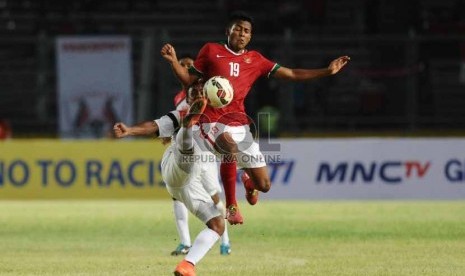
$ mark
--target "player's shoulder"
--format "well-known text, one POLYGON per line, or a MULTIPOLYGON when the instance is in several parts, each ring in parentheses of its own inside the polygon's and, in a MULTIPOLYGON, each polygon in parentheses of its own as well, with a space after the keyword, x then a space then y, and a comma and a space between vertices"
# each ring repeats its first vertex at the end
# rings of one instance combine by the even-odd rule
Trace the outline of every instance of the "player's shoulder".
POLYGON ((209 42, 205 43, 204 47, 205 46, 212 47, 216 47, 214 48, 218 47, 223 48, 226 43, 225 41, 217 41, 213 42, 209 42))
POLYGON ((248 53, 249 56, 257 58, 265 58, 263 54, 260 52, 256 50, 249 50, 248 53))
POLYGON ((224 49, 225 42, 221 41, 217 41, 219 42, 208 42, 204 44, 203 48, 206 49, 213 51, 216 51, 224 49))

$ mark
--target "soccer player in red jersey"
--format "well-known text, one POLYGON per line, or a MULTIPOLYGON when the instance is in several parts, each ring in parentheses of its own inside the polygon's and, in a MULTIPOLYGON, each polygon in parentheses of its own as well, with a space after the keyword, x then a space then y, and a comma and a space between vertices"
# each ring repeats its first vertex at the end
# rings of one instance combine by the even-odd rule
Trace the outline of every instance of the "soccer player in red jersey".
MULTIPOLYGON (((252 204, 256 203, 258 191, 267 192, 271 185, 264 158, 250 132, 248 117, 245 112, 244 101, 252 86, 259 77, 272 77, 292 81, 305 81, 336 74, 351 60, 348 56, 342 56, 332 61, 326 68, 314 69, 295 69, 287 68, 269 60, 256 51, 246 49, 252 37, 253 19, 245 13, 237 12, 231 15, 226 28, 227 41, 223 43, 206 43, 199 52, 193 66, 188 70, 179 65, 174 47, 166 43, 161 50, 161 54, 170 64, 176 76, 186 86, 201 77, 205 79, 218 75, 228 78, 234 89, 234 99, 228 106, 216 109, 207 105, 202 120, 202 129, 204 136, 216 151, 225 155, 230 159, 232 155, 237 163, 248 174, 244 176, 247 201, 252 204)), ((235 197, 235 163, 223 162, 220 169, 222 174, 230 173, 229 179, 223 179, 228 210, 227 219, 232 224, 243 223, 235 197)))

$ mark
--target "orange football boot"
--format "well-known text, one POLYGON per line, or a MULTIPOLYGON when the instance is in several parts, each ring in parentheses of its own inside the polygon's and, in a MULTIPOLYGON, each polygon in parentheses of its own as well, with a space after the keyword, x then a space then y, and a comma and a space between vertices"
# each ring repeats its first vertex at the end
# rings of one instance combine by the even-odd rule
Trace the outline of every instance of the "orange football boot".
POLYGON ((196 276, 195 269, 193 264, 185 260, 184 260, 180 262, 175 269, 174 274, 176 276, 196 276))
POLYGON ((195 101, 191 104, 189 109, 187 113, 182 120, 182 126, 186 127, 190 127, 196 124, 199 120, 205 109, 207 104, 207 100, 203 98, 195 101))

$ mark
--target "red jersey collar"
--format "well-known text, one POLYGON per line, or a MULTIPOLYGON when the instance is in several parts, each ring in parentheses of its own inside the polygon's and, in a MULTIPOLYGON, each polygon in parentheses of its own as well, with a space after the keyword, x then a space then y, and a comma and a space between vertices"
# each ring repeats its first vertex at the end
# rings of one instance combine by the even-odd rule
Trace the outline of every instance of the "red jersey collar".
POLYGON ((227 43, 224 43, 224 46, 226 50, 227 50, 234 55, 239 56, 248 52, 247 48, 246 50, 245 48, 242 53, 237 53, 232 50, 228 47, 227 43))

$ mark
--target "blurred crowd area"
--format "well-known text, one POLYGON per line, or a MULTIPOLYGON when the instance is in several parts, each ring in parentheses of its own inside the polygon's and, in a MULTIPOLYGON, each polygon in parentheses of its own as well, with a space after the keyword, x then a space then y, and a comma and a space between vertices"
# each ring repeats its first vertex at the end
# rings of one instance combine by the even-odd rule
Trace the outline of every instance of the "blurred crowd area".
POLYGON ((150 111, 136 115, 136 121, 152 119, 169 111, 172 96, 181 88, 167 65, 158 54, 164 42, 172 43, 179 53, 188 53, 194 56, 205 42, 224 39, 225 24, 228 12, 239 9, 249 12, 255 19, 254 34, 250 48, 259 50, 268 58, 290 68, 323 68, 334 58, 341 55, 351 55, 352 62, 340 75, 307 83, 290 83, 273 80, 261 80, 257 82, 246 103, 249 113, 255 118, 260 111, 270 114, 271 130, 275 136, 300 136, 320 132, 340 132, 354 135, 360 132, 433 133, 460 133, 465 125, 465 9, 464 0, 351 0, 254 1, 202 0, 191 1, 185 0, 69 0, 0 0, 0 118, 8 128, 9 137, 53 137, 57 135, 57 100, 55 38, 61 35, 129 35, 132 40, 134 95, 136 106, 141 84, 141 62, 148 58, 155 60, 152 77, 149 83, 152 95, 150 111), (143 51, 143 45, 150 37, 155 39, 152 52, 143 51))

